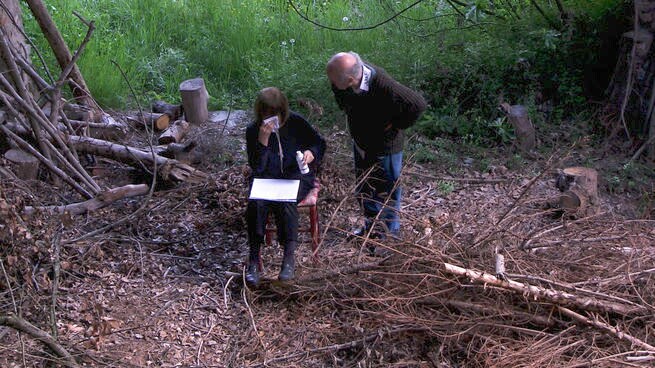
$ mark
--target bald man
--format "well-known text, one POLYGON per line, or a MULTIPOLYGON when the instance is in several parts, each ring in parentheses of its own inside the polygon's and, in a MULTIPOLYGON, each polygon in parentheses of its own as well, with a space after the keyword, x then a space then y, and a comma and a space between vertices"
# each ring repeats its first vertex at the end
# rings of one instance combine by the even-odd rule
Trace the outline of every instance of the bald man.
POLYGON ((388 233, 395 238, 400 238, 400 227, 399 214, 402 192, 401 188, 397 185, 402 166, 404 138, 403 130, 413 125, 427 107, 425 100, 421 95, 396 81, 381 68, 365 62, 355 52, 340 52, 331 57, 327 65, 326 70, 337 104, 347 114, 348 126, 353 142, 355 172, 358 178, 372 168, 371 174, 356 189, 366 219, 363 227, 355 230, 352 235, 365 236, 373 225, 376 217, 384 222, 383 232, 373 231, 373 235, 382 238, 388 233))

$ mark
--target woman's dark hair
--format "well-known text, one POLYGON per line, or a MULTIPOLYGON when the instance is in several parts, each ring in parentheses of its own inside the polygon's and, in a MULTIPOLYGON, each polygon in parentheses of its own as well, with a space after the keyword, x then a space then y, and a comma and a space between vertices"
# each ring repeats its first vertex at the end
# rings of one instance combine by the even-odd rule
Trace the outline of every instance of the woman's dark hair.
POLYGON ((261 123, 263 119, 273 115, 280 115, 282 120, 281 123, 285 122, 289 116, 289 105, 288 100, 284 93, 275 87, 266 87, 258 92, 254 105, 255 121, 261 123))

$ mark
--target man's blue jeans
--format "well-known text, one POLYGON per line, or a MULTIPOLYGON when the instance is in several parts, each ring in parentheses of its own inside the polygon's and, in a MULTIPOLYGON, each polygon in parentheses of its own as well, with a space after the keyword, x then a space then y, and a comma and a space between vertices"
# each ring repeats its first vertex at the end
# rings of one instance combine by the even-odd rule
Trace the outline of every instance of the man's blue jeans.
POLYGON ((371 226, 374 218, 381 212, 379 219, 384 221, 389 232, 393 235, 398 235, 400 230, 400 222, 399 215, 401 203, 402 190, 398 184, 398 180, 401 172, 403 155, 402 151, 394 154, 372 157, 368 157, 354 145, 353 149, 354 153, 355 169, 357 183, 356 194, 363 209, 366 217, 366 224, 367 228, 371 226), (366 179, 362 176, 368 173, 366 179))

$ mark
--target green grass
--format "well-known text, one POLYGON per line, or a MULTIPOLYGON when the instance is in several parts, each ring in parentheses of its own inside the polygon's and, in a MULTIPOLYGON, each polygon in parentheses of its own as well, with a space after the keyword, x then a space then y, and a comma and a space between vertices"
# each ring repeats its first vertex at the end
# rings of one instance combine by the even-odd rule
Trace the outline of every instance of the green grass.
MULTIPOLYGON (((392 70, 403 71, 410 65, 430 65, 425 55, 416 56, 417 52, 407 52, 412 42, 391 26, 357 32, 337 32, 319 28, 301 19, 285 1, 260 0, 256 1, 217 0, 197 1, 171 0, 53 0, 47 5, 70 49, 76 49, 86 32, 86 27, 73 16, 73 10, 95 23, 96 30, 81 59, 79 65, 94 96, 106 107, 125 107, 135 104, 128 87, 128 80, 140 97, 166 99, 172 102, 179 98, 177 90, 180 82, 189 78, 204 77, 214 108, 236 107, 248 108, 257 90, 268 85, 278 85, 292 97, 314 98, 322 104, 329 103, 329 86, 324 75, 325 62, 335 52, 354 49, 363 56, 392 70), (123 78, 114 63, 126 72, 127 82, 123 78)), ((362 2, 354 6, 347 1, 328 1, 309 8, 305 5, 301 10, 322 23, 334 27, 358 27, 377 22, 385 18, 390 11, 381 11, 376 2, 362 2)), ((48 49, 26 11, 26 27, 41 49, 48 49)), ((412 68, 408 76, 417 81, 426 78, 426 68, 412 68)), ((49 61, 52 70, 53 60, 50 56, 49 61)))

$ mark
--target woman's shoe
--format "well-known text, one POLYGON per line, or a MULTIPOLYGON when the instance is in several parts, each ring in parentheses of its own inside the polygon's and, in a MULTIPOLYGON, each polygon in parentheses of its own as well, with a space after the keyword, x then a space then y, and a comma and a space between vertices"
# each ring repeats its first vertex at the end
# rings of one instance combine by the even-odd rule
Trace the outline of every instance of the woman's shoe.
POLYGON ((297 243, 294 240, 285 245, 284 250, 284 254, 280 273, 278 279, 281 281, 286 281, 290 280, 294 278, 295 260, 294 254, 297 243))
POLYGON ((256 262, 250 262, 247 268, 245 278, 247 283, 252 284, 250 285, 257 286, 259 283, 260 279, 258 271, 258 263, 256 262))

